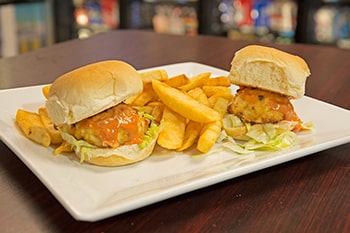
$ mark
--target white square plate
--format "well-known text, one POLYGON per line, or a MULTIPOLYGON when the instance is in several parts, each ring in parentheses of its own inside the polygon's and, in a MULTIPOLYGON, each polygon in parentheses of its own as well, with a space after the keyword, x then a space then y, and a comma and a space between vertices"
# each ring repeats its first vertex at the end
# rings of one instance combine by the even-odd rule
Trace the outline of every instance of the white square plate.
MULTIPOLYGON (((45 101, 41 91, 42 85, 22 88, 0 90, 0 138, 31 170, 44 184, 75 219, 85 221, 96 221, 160 201, 181 194, 268 167, 305 156, 326 149, 350 142, 350 111, 311 98, 306 96, 293 102, 296 110, 303 121, 315 123, 315 129, 310 133, 299 135, 300 141, 300 146, 277 152, 262 152, 251 155, 238 155, 225 151, 216 150, 208 155, 194 158, 187 154, 166 153, 158 148, 154 151, 154 155, 139 163, 122 167, 107 168, 78 163, 65 156, 54 156, 52 147, 46 148, 36 144, 24 137, 15 124, 15 115, 18 108, 34 111, 43 106, 45 101)), ((185 73, 189 76, 208 71, 215 75, 227 75, 226 71, 202 64, 189 62, 156 67, 151 69, 165 69, 170 76, 185 73)))

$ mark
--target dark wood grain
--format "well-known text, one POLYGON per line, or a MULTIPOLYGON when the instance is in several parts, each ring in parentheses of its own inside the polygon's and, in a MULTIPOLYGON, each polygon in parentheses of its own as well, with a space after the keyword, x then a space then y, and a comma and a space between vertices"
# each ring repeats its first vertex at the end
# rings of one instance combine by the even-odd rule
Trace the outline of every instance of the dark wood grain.
MULTIPOLYGON (((73 219, 47 189, 23 163, 1 141, 0 146, 0 232, 345 232, 350 232, 350 144, 339 146, 296 160, 233 179, 224 182, 97 222, 80 222, 73 219)), ((228 70, 235 51, 250 43, 246 41, 234 41, 223 38, 207 36, 190 37, 155 34, 151 32, 120 30, 98 35, 84 40, 75 40, 59 44, 15 57, 0 60, 0 89, 48 83, 52 82, 56 77, 78 66, 104 59, 120 59, 131 63, 138 69, 172 63, 192 61, 207 64, 228 70)), ((266 44, 302 56, 309 64, 312 74, 307 83, 307 95, 350 110, 350 52, 334 48, 296 44, 292 45, 266 44)))

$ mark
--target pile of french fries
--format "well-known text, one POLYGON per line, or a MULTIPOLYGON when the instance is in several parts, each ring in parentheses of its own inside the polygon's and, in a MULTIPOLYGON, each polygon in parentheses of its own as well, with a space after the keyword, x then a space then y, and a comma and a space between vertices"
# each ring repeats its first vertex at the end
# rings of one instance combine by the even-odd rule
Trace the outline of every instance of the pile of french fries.
POLYGON ((144 89, 142 93, 126 101, 129 104, 136 106, 152 106, 152 113, 161 124, 161 130, 158 137, 157 144, 162 147, 170 150, 183 151, 195 145, 197 150, 203 153, 208 152, 214 145, 222 129, 222 119, 233 97, 230 87, 231 84, 227 77, 223 76, 213 77, 210 72, 206 72, 198 74, 192 77, 188 77, 184 74, 169 77, 165 70, 151 70, 153 71, 142 72, 141 75, 144 85, 144 89))
MULTIPOLYGON (((201 73, 191 77, 182 74, 170 77, 165 70, 160 69, 142 72, 140 74, 142 78, 144 87, 141 93, 124 101, 124 102, 149 113, 156 118, 154 119, 161 123, 161 129, 156 143, 161 147, 166 149, 178 151, 183 151, 189 148, 195 147, 199 152, 206 153, 213 147, 222 129, 222 119, 233 97, 230 88, 231 82, 224 76, 213 77, 210 72, 201 73)), ((19 108, 16 115, 16 123, 24 133, 26 137, 43 146, 58 145, 62 143, 62 139, 58 131, 50 120, 44 107, 35 112, 30 112, 19 108)), ((44 96, 47 98, 50 86, 45 86, 42 90, 44 96)))
POLYGON ((43 107, 38 109, 38 112, 32 112, 22 109, 18 109, 16 115, 16 122, 23 132, 25 136, 37 143, 43 146, 47 147, 53 144, 58 144, 62 143, 62 139, 59 132, 55 127, 48 116, 46 109, 43 107))
MULTIPOLYGON (((16 115, 16 122, 25 135, 26 137, 39 144, 43 146, 47 147, 51 145, 62 144, 62 138, 59 132, 55 127, 48 115, 45 107, 41 107, 35 112, 28 111, 23 109, 18 109, 16 115)), ((47 99, 50 85, 42 87, 42 93, 47 99)))

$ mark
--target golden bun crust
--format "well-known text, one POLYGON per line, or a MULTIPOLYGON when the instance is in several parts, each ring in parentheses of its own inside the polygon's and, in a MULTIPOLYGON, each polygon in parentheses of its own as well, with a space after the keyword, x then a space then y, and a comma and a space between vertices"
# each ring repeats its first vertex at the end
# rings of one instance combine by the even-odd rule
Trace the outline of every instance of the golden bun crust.
POLYGON ((120 103, 124 100, 137 94, 142 91, 143 87, 142 79, 137 71, 129 64, 125 62, 117 60, 108 60, 86 65, 71 71, 57 78, 52 84, 50 88, 49 95, 46 106, 49 116, 55 125, 68 124, 72 124, 96 114, 120 103))
MULTIPOLYGON (((89 152, 87 157, 83 161, 94 165, 111 167, 116 166, 121 166, 130 164, 138 162, 143 160, 150 156, 156 144, 156 136, 147 146, 141 150, 139 149, 138 145, 123 146, 115 149, 109 148, 99 148, 93 149, 89 152)), ((78 158, 81 159, 81 154, 77 150, 75 153, 78 158)))
POLYGON ((240 86, 245 86, 262 89, 283 94, 284 95, 297 99, 303 96, 305 92, 305 85, 307 77, 310 75, 310 70, 306 62, 301 58, 274 48, 256 45, 249 45, 237 51, 232 59, 230 73, 228 77, 233 84, 240 86))

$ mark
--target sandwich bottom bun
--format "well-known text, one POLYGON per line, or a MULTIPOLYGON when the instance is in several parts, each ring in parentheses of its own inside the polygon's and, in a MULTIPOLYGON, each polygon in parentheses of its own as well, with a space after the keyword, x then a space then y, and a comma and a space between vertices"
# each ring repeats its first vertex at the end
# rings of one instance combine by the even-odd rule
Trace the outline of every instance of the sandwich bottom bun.
POLYGON ((111 167, 116 166, 121 166, 135 163, 143 160, 147 158, 151 155, 156 144, 156 136, 145 148, 141 149, 136 144, 132 145, 118 147, 113 149, 109 148, 89 148, 85 155, 82 154, 82 151, 79 151, 74 148, 75 154, 81 162, 85 162, 91 164, 101 166, 111 167))

